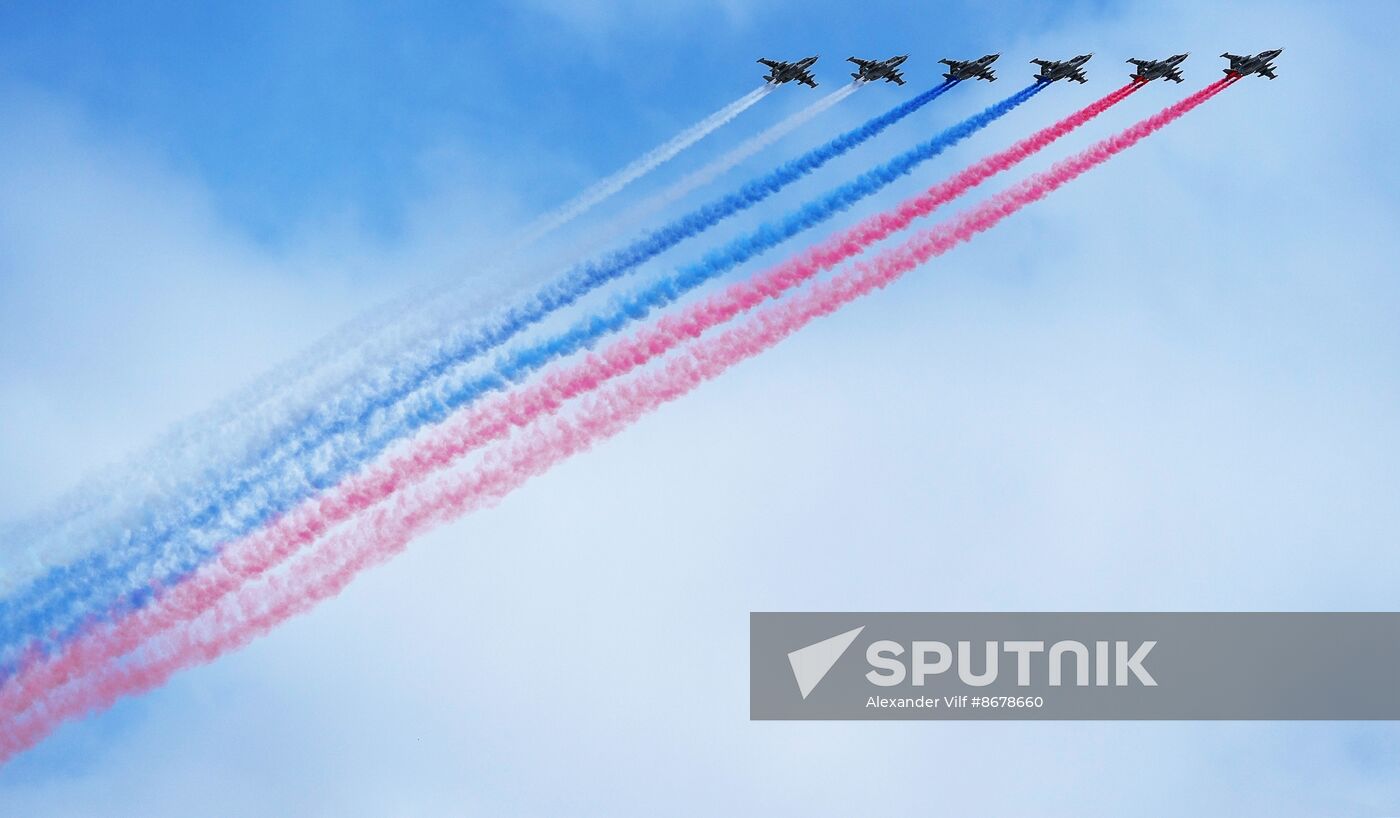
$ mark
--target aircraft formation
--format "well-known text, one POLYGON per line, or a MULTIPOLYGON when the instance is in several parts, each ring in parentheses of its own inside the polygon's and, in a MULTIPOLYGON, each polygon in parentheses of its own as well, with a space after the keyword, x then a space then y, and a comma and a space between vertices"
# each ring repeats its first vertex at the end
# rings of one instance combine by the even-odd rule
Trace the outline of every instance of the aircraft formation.
MULTIPOLYGON (((850 75, 856 82, 870 82, 882 80, 900 85, 906 84, 900 66, 908 59, 908 55, 897 55, 884 60, 869 60, 856 57, 847 58, 858 69, 850 75)), ((1149 82, 1158 78, 1180 83, 1185 79, 1179 66, 1190 56, 1188 52, 1157 60, 1131 58, 1126 61, 1136 67, 1129 78, 1135 82, 1149 82)), ((1094 56, 1090 53, 1063 60, 1031 59, 1031 63, 1039 67, 1034 80, 1048 83, 1064 80, 1081 83, 1088 82, 1083 66, 1094 56)), ((761 58, 757 61, 768 67, 767 82, 777 85, 793 81, 815 88, 818 84, 810 70, 819 58, 815 55, 791 62, 761 58)), ((1276 79, 1273 62, 1284 49, 1272 49, 1253 55, 1238 55, 1227 52, 1220 56, 1230 62, 1224 74, 1237 77, 1256 75, 1276 79)), ((939 59, 949 69, 942 75, 946 81, 973 79, 995 81, 996 77, 991 65, 1001 54, 990 54, 971 60, 939 59)))

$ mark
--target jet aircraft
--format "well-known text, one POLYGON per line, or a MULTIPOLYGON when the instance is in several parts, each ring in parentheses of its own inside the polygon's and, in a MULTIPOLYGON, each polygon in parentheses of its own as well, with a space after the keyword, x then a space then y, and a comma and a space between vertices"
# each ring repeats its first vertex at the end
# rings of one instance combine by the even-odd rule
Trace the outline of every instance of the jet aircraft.
POLYGON ((818 85, 809 70, 819 57, 815 55, 794 62, 778 61, 761 58, 756 61, 770 68, 768 75, 764 78, 768 82, 774 84, 781 84, 791 81, 796 81, 814 88, 818 85))
POLYGON ((1038 59, 1033 59, 1031 62, 1040 66, 1040 71, 1034 78, 1041 82, 1053 82, 1063 79, 1067 79, 1085 84, 1086 80, 1082 67, 1093 55, 1091 54, 1077 56, 1065 61, 1053 61, 1038 59))
POLYGON ((1221 55, 1229 60, 1230 66, 1224 70, 1227 75, 1240 77, 1256 74, 1272 79, 1276 78, 1274 71, 1275 67, 1270 61, 1282 54, 1283 49, 1276 49, 1261 52, 1257 55, 1239 56, 1227 52, 1221 55))
POLYGON ((989 54, 978 59, 965 61, 959 60, 942 59, 938 61, 948 66, 949 70, 943 75, 946 80, 983 79, 989 81, 995 81, 995 73, 989 66, 998 59, 999 54, 989 54))
POLYGON ((854 57, 849 57, 848 61, 858 65, 858 71, 851 74, 854 79, 862 81, 873 81, 881 79, 901 85, 906 84, 902 74, 897 68, 907 59, 908 55, 899 55, 882 61, 874 60, 865 60, 854 57))
POLYGON ((1135 82, 1149 82, 1156 79, 1166 79, 1179 83, 1183 82, 1183 76, 1178 66, 1188 57, 1190 53, 1183 53, 1160 60, 1146 60, 1131 58, 1126 61, 1136 66, 1135 72, 1129 77, 1135 82))

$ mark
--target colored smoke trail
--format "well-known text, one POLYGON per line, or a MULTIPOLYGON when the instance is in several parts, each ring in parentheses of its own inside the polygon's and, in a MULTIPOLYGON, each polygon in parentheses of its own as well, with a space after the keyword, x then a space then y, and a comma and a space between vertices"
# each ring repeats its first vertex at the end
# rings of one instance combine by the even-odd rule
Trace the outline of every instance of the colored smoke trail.
POLYGON ((1140 85, 1129 85, 988 157, 884 213, 873 216, 781 264, 642 329, 633 338, 618 340, 602 353, 548 374, 540 381, 455 415, 412 448, 349 478, 328 495, 309 500, 263 529, 223 549, 221 555, 152 603, 102 631, 86 634, 66 646, 59 656, 19 675, 8 688, 0 687, 0 720, 23 709, 34 695, 136 648, 140 643, 203 613, 242 583, 267 572, 335 526, 455 462, 460 456, 504 437, 514 427, 523 427, 612 379, 618 378, 768 299, 772 299, 858 253, 1071 132, 1132 93, 1140 85))
MULTIPOLYGON (((402 435, 439 420, 476 395, 507 385, 496 375, 488 382, 449 390, 456 404, 437 398, 447 388, 432 382, 458 366, 494 348, 551 314, 684 240, 757 203, 859 145, 936 99, 957 83, 947 81, 783 165, 598 261, 586 263, 486 324, 456 334, 420 360, 411 360, 365 380, 360 391, 327 405, 289 425, 294 431, 278 442, 250 454, 242 466, 216 474, 171 508, 151 509, 143 524, 118 532, 118 542, 69 565, 55 566, 15 598, 0 603, 0 660, 12 669, 19 654, 37 642, 45 651, 73 636, 86 622, 109 619, 148 604, 154 585, 175 583, 229 540, 243 535, 317 492, 329 488, 402 435), (416 394, 425 403, 385 420, 398 404, 416 394)), ((512 370, 524 374, 529 363, 519 361, 512 370)), ((1030 96, 1041 86, 1032 86, 1020 94, 1030 96)))
POLYGON ((657 370, 605 388, 571 418, 555 418, 532 427, 521 439, 490 453, 480 466, 463 475, 454 475, 421 491, 403 493, 369 511, 354 528, 333 533, 311 552, 302 554, 289 572, 239 590, 230 605, 219 608, 207 627, 183 629, 124 663, 107 666, 97 678, 55 690, 24 718, 9 720, 0 740, 0 762, 35 743, 63 720, 155 686, 181 667, 209 661, 242 645, 279 622, 338 592, 361 570, 394 555, 422 531, 493 502, 561 460, 617 433, 647 412, 682 395, 734 365, 773 346, 809 322, 891 282, 934 257, 971 238, 1140 141, 1209 99, 1234 81, 1220 81, 998 195, 949 222, 918 234, 904 243, 760 312, 715 336, 692 343, 657 370))
MULTIPOLYGON (((26 522, 4 531, 7 548, 0 556, 0 595, 14 586, 27 566, 53 564, 71 559, 77 547, 72 531, 84 518, 106 514, 131 503, 129 482, 133 475, 169 475, 176 451, 187 456, 198 451, 205 462, 229 455, 219 449, 228 447, 228 426, 237 423, 256 436, 270 434, 273 420, 286 414, 269 405, 287 399, 287 392, 323 373, 329 362, 355 355, 368 337, 423 307, 422 300, 442 294, 429 292, 381 306, 342 327, 293 360, 282 365, 219 406, 181 425, 144 455, 127 466, 90 480, 26 522)), ((593 208, 739 116, 774 90, 775 86, 765 83, 686 129, 618 171, 601 180, 565 204, 538 218, 493 255, 492 265, 530 245, 593 208)), ((316 398, 308 397, 293 403, 309 406, 316 398)), ((169 487, 170 479, 158 480, 169 487)), ((841 93, 829 94, 823 102, 841 93)))
POLYGON ((808 229, 814 227, 880 190, 1002 117, 1047 86, 1036 83, 1020 91, 795 210, 778 222, 767 223, 707 254, 702 259, 623 297, 551 338, 502 355, 493 372, 470 383, 468 400, 436 402, 418 411, 428 411, 431 422, 440 422, 448 411, 488 391, 505 388, 554 360, 591 347, 600 339, 659 308, 666 307, 686 293, 808 229))
POLYGON ((684 150, 727 123, 771 93, 777 86, 766 83, 709 116, 633 162, 621 170, 600 181, 557 209, 543 215, 527 226, 507 247, 505 253, 511 253, 519 247, 531 244, 581 215, 623 189, 628 185, 676 156, 684 150))

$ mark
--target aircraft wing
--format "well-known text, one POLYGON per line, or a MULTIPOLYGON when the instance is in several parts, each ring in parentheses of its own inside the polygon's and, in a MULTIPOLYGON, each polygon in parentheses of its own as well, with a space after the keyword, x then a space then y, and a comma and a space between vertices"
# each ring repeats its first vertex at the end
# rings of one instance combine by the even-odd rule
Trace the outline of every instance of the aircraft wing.
POLYGON ((849 56, 848 61, 853 63, 862 68, 869 68, 876 65, 876 61, 857 58, 849 56))
POLYGON ((1272 67, 1266 66, 1257 71, 1259 74, 1266 77, 1270 79, 1275 79, 1276 75, 1273 71, 1272 67))
POLYGON ((811 74, 803 71, 803 75, 798 78, 799 82, 813 88, 817 87, 817 84, 811 74))
POLYGON ((1071 80, 1082 84, 1087 82, 1086 77, 1082 70, 1075 68, 1070 77, 1071 80))
POLYGON ((898 85, 903 85, 907 82, 903 79, 901 74, 894 74, 887 77, 898 85))
POLYGON ((780 63, 769 59, 761 58, 756 61, 775 70, 780 68, 780 63))

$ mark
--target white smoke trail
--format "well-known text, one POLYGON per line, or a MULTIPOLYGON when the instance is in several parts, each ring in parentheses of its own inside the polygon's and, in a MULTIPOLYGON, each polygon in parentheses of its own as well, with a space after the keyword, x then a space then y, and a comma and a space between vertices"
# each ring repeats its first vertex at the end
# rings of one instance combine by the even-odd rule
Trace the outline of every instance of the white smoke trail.
POLYGON ((636 160, 624 168, 592 186, 562 206, 541 216, 525 227, 507 247, 508 253, 518 246, 527 246, 569 222, 675 156, 730 121, 768 95, 776 86, 766 83, 712 114, 636 160))
POLYGON ((682 199, 691 192, 706 185, 850 96, 865 83, 853 82, 826 95, 748 139, 729 151, 656 194, 633 206, 609 221, 603 229, 594 232, 596 244, 612 242, 622 235, 631 232, 650 217, 682 199))

